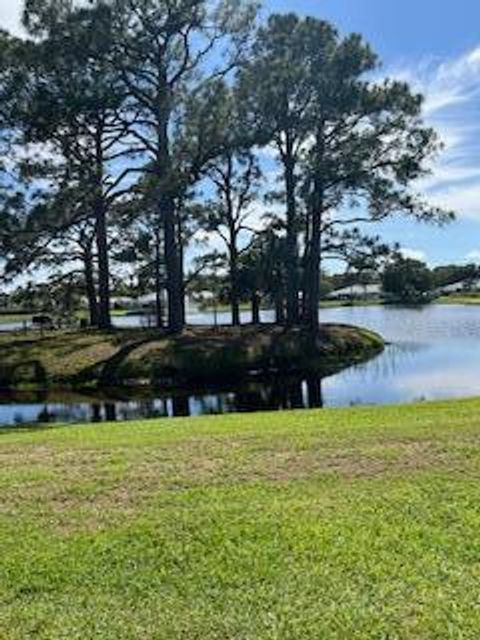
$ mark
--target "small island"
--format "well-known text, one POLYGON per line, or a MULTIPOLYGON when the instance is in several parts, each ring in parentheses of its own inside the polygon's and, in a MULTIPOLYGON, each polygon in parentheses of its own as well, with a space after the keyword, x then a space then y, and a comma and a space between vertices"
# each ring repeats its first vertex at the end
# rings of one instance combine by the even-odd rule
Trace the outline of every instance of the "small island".
POLYGON ((352 365, 369 359, 383 350, 384 342, 380 336, 368 330, 346 325, 326 324, 320 326, 314 338, 311 333, 300 327, 290 328, 273 325, 246 325, 239 327, 190 327, 177 335, 160 334, 157 330, 139 329, 97 330, 15 333, 0 338, 0 388, 65 389, 105 388, 115 386, 137 388, 146 386, 167 388, 182 385, 240 380, 268 373, 310 373, 330 375, 352 365))

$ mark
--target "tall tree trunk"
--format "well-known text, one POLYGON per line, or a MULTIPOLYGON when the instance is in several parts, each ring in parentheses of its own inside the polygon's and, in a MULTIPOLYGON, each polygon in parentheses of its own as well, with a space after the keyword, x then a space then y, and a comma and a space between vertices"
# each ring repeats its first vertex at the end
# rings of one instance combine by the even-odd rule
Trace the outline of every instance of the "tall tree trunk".
POLYGON ((313 332, 319 328, 320 278, 320 260, 321 252, 320 248, 321 240, 321 213, 316 209, 311 212, 312 220, 311 236, 308 259, 306 294, 305 319, 307 324, 313 332))
POLYGON ((229 153, 227 157, 227 166, 226 171, 223 177, 223 196, 225 200, 225 211, 228 223, 228 243, 229 265, 230 287, 230 301, 232 320, 232 326, 240 326, 239 282, 238 263, 239 258, 238 253, 237 241, 238 237, 237 221, 235 213, 234 196, 235 189, 234 184, 234 160, 233 153, 229 153))
POLYGON ((102 199, 98 199, 96 206, 96 235, 98 259, 98 289, 99 293, 98 316, 98 328, 107 329, 111 328, 110 299, 110 281, 109 258, 106 216, 104 204, 102 199))
POLYGON ((98 266, 98 294, 99 298, 98 311, 98 327, 102 329, 111 329, 110 299, 110 277, 109 254, 107 224, 107 208, 104 196, 103 173, 104 165, 101 124, 99 124, 96 139, 96 173, 95 196, 95 203, 94 208, 98 266))
POLYGON ((300 268, 301 266, 301 283, 299 288, 301 296, 301 303, 299 306, 299 314, 302 324, 307 324, 307 302, 309 294, 308 287, 309 250, 311 243, 311 222, 310 217, 308 214, 306 217, 304 232, 304 250, 301 259, 300 268))
POLYGON ((260 302, 259 297, 257 292, 253 292, 251 299, 252 317, 252 324, 256 325, 260 324, 260 302))
POLYGON ((235 240, 230 249, 230 277, 231 287, 230 298, 232 317, 232 326, 238 326, 241 324, 240 313, 238 274, 238 254, 235 243, 235 240))
POLYGON ((322 123, 320 123, 317 132, 316 142, 317 162, 313 184, 313 191, 310 203, 310 241, 308 249, 307 268, 307 279, 306 321, 310 329, 316 333, 319 327, 320 280, 321 243, 322 229, 322 221, 324 206, 323 160, 325 151, 324 130, 322 123))
POLYGON ((161 248, 160 233, 158 229, 155 232, 155 283, 156 305, 156 325, 158 329, 163 329, 163 315, 162 292, 161 256, 161 248))
POLYGON ((166 68, 160 65, 159 74, 158 94, 157 129, 156 179, 159 196, 159 219, 163 221, 163 230, 168 316, 168 330, 172 333, 179 333, 183 330, 185 322, 184 291, 184 284, 181 245, 178 235, 179 229, 175 193, 175 180, 171 159, 169 126, 172 113, 172 107, 166 68))
POLYGON ((180 333, 184 326, 184 314, 183 283, 182 268, 179 248, 177 243, 175 202, 172 197, 167 197, 163 199, 162 213, 164 220, 164 232, 165 256, 168 302, 168 328, 171 333, 180 333))
POLYGON ((178 220, 177 231, 177 241, 179 260, 180 281, 181 295, 182 317, 182 328, 186 325, 187 320, 186 315, 186 291, 184 255, 184 244, 183 227, 182 222, 180 216, 178 220))
POLYGON ((89 320, 90 326, 98 326, 98 303, 95 284, 94 276, 93 257, 91 251, 86 251, 84 254, 84 272, 86 293, 88 302, 89 312, 89 320))
POLYGON ((281 293, 275 297, 275 310, 276 324, 280 325, 284 324, 286 319, 285 310, 285 302, 282 294, 281 293))
POLYGON ((287 207, 286 224, 286 254, 285 258, 286 270, 287 304, 287 323, 291 326, 297 324, 299 320, 299 294, 298 271, 298 239, 297 228, 296 183, 292 144, 288 139, 285 163, 285 182, 287 207))

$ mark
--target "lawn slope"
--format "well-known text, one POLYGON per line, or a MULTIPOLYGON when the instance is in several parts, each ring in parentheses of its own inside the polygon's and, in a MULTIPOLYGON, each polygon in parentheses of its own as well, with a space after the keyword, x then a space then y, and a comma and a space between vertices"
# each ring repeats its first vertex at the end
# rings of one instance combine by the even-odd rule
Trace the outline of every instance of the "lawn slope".
POLYGON ((480 400, 399 407, 244 415, 24 431, 0 432, 0 639, 76 640, 213 640, 414 639, 477 638, 480 625, 478 598, 480 570, 480 400))

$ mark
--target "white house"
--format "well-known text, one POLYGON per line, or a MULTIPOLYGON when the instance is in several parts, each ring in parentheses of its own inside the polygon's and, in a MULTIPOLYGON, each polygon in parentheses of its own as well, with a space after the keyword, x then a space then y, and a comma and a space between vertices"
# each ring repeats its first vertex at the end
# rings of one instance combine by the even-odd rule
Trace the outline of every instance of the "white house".
POLYGON ((480 279, 473 280, 469 279, 466 279, 438 288, 435 292, 436 295, 451 295, 468 291, 480 291, 480 279))
MULTIPOLYGON (((136 301, 136 306, 144 310, 151 310, 155 308, 156 304, 156 293, 150 293, 140 296, 136 301)), ((186 313, 195 313, 197 310, 197 305, 190 295, 185 296, 185 305, 186 313)), ((165 291, 162 294, 162 302, 165 307, 167 301, 165 291)))
POLYGON ((332 300, 337 300, 357 298, 380 298, 383 294, 383 289, 381 284, 354 284, 337 290, 336 290, 327 295, 325 299, 332 300))
POLYGON ((111 304, 114 309, 132 309, 136 307, 137 302, 134 298, 125 296, 124 297, 120 296, 115 296, 111 298, 111 304))

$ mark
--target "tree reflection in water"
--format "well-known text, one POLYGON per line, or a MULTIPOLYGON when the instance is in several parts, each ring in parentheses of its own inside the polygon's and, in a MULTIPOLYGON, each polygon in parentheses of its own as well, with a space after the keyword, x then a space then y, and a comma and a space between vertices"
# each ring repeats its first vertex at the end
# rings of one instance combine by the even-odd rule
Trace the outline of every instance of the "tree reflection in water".
POLYGON ((302 377, 287 377, 278 376, 265 380, 257 380, 235 387, 218 390, 191 391, 184 389, 174 392, 139 398, 124 389, 110 391, 108 399, 66 394, 13 394, 0 405, 0 424, 6 425, 23 424, 80 423, 89 421, 95 423, 167 417, 184 417, 194 415, 221 414, 226 413, 323 407, 322 378, 313 375, 306 379, 302 377))

